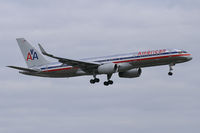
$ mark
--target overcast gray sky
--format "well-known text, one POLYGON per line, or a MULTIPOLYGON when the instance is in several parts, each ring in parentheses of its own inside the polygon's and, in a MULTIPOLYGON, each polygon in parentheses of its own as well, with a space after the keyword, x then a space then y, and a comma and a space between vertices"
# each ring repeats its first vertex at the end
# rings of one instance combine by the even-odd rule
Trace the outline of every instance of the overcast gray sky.
MULTIPOLYGON (((186 133, 190 132, 195 133, 200 133, 200 91, 199 87, 200 71, 199 67, 200 33, 200 0, 72 0, 54 0, 50 1, 46 0, 0 0, 0 41, 1 45, 0 54, 0 130, 1 133, 68 133, 131 133, 135 132, 140 133, 186 133), (114 86, 104 87, 102 83, 93 85, 88 84, 91 77, 81 77, 66 79, 55 79, 32 77, 20 75, 17 71, 4 67, 8 65, 26 66, 15 39, 18 37, 24 37, 36 47, 39 42, 49 51, 59 56, 76 59, 87 57, 133 52, 143 50, 166 48, 176 48, 186 50, 192 54, 194 59, 190 62, 175 66, 174 77, 168 77, 168 66, 164 66, 151 68, 145 68, 140 78, 134 79, 119 79, 116 74, 113 76, 114 86)), ((105 80, 105 76, 100 76, 101 80, 105 80)))

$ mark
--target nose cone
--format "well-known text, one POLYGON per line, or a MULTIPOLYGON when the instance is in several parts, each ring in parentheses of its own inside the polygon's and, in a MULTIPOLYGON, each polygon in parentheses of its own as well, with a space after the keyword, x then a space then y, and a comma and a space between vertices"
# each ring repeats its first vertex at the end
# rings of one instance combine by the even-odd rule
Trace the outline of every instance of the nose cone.
POLYGON ((187 59, 189 61, 193 59, 191 56, 188 56, 187 59))

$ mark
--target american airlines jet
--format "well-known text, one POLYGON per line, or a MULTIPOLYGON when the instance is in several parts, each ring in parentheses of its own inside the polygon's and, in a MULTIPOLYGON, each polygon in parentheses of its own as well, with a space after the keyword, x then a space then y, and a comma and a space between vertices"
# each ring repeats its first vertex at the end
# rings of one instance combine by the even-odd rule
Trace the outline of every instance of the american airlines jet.
POLYGON ((42 55, 23 38, 18 38, 17 41, 22 53, 28 68, 19 67, 15 66, 8 66, 8 67, 20 70, 19 73, 27 75, 45 77, 59 78, 70 77, 89 75, 94 76, 90 81, 91 84, 98 83, 100 80, 95 76, 102 74, 107 75, 107 81, 104 82, 104 85, 107 86, 113 84, 111 78, 114 73, 118 73, 120 78, 135 78, 140 76, 142 72, 142 68, 147 67, 157 66, 164 65, 169 65, 169 71, 168 75, 172 76, 173 75, 172 71, 175 64, 182 63, 192 60, 191 54, 187 53, 186 51, 174 49, 175 50, 166 49, 154 50, 144 51, 133 53, 115 55, 111 56, 107 56, 92 58, 83 59, 77 60, 59 57, 53 55, 46 52, 40 44, 39 45, 42 55), (43 55, 53 58, 59 61, 54 63, 46 60, 43 55))

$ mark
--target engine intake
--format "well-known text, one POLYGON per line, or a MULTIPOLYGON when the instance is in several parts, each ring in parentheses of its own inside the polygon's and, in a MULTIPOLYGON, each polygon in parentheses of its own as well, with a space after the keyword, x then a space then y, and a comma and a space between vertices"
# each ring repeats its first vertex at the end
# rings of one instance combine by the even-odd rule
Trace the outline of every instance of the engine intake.
POLYGON ((119 72, 118 76, 119 74, 119 77, 124 78, 135 78, 140 76, 142 72, 141 68, 137 69, 133 69, 123 72, 119 72))

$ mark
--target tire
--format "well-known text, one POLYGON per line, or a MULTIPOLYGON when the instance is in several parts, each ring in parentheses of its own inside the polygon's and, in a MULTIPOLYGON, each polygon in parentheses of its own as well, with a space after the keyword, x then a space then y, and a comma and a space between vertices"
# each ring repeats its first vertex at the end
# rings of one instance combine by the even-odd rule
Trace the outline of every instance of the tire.
POLYGON ((95 82, 95 80, 91 79, 90 82, 92 84, 96 83, 95 82))
POLYGON ((93 80, 98 83, 100 82, 100 79, 96 78, 93 80))
POLYGON ((174 74, 171 72, 169 72, 168 75, 171 76, 174 74))
POLYGON ((110 84, 108 82, 104 82, 104 85, 107 86, 110 84))
POLYGON ((114 81, 110 80, 107 82, 111 85, 114 83, 112 82, 114 81))

